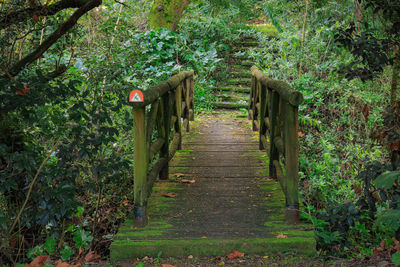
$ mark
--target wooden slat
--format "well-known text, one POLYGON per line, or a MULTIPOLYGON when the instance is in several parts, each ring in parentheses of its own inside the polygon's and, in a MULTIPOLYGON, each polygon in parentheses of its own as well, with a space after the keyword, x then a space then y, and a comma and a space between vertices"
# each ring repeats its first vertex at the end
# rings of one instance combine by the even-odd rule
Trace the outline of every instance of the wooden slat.
POLYGON ((181 134, 179 133, 175 133, 172 141, 170 145, 169 158, 170 161, 174 156, 176 152, 178 149, 179 145, 181 142, 181 134))
POLYGON ((260 128, 259 121, 257 120, 253 120, 253 129, 254 131, 258 131, 260 128))
POLYGON ((185 131, 188 132, 190 131, 189 126, 189 122, 188 118, 185 118, 182 125, 183 128, 187 130, 185 131))
POLYGON ((147 198, 150 197, 154 183, 159 175, 160 171, 163 169, 166 164, 168 164, 168 159, 163 157, 164 158, 159 158, 152 168, 148 176, 146 187, 147 187, 147 198))
POLYGON ((278 136, 274 138, 274 143, 280 154, 285 155, 284 145, 282 137, 278 136))
POLYGON ((149 162, 153 160, 155 155, 160 151, 165 142, 163 139, 160 138, 150 146, 149 153, 149 162))

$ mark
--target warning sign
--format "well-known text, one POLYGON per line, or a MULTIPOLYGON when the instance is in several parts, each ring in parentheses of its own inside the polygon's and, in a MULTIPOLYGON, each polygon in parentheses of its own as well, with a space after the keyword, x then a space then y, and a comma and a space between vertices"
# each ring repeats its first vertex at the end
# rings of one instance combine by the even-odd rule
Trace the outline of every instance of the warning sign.
POLYGON ((129 102, 143 102, 144 100, 142 91, 138 90, 134 90, 130 92, 129 97, 129 102))

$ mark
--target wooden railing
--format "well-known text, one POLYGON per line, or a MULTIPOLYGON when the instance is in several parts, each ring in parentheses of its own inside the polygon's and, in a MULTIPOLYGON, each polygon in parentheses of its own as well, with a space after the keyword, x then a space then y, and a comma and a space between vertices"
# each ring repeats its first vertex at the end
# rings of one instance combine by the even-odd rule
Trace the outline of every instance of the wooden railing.
POLYGON ((135 201, 134 210, 134 219, 137 225, 142 225, 146 224, 146 211, 147 201, 150 195, 154 183, 157 178, 164 180, 168 179, 169 167, 169 160, 171 160, 177 150, 181 149, 182 131, 182 127, 189 131, 189 121, 194 119, 194 100, 193 87, 194 89, 193 71, 185 71, 173 76, 170 80, 159 84, 148 90, 142 91, 136 90, 132 91, 129 101, 133 108, 134 126, 134 197, 135 201))
POLYGON ((251 68, 252 78, 252 82, 250 98, 249 117, 253 123, 253 130, 259 130, 259 146, 260 150, 266 150, 269 155, 269 173, 270 177, 277 178, 285 195, 289 221, 298 221, 299 202, 298 195, 298 162, 299 152, 298 129, 298 107, 303 101, 303 96, 300 92, 296 91, 284 82, 270 79, 254 66, 251 68))

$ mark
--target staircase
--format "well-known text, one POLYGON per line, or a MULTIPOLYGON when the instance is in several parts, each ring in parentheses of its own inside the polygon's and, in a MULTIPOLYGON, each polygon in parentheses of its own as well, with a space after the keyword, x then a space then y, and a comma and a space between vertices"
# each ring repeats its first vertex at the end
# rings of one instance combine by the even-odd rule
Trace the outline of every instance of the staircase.
POLYGON ((249 99, 251 83, 251 76, 250 69, 254 62, 248 60, 248 50, 249 50, 258 46, 258 42, 253 38, 243 38, 232 46, 228 61, 229 67, 228 75, 226 80, 222 81, 215 91, 216 96, 218 97, 217 101, 213 103, 214 108, 219 109, 234 109, 238 110, 243 109, 247 109, 249 105, 249 99))

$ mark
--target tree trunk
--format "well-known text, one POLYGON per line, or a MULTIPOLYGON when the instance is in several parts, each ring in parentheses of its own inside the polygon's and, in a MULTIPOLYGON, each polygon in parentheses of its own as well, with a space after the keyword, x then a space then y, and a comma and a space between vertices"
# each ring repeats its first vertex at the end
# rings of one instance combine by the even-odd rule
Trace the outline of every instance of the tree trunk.
POLYGON ((189 0, 155 0, 151 9, 148 21, 149 26, 153 29, 163 28, 167 28, 173 31, 176 31, 177 26, 180 19, 183 13, 185 7, 189 2, 189 0))

